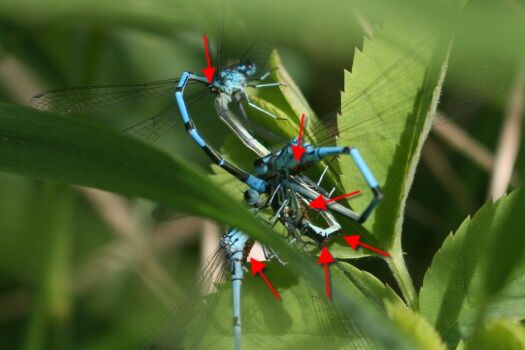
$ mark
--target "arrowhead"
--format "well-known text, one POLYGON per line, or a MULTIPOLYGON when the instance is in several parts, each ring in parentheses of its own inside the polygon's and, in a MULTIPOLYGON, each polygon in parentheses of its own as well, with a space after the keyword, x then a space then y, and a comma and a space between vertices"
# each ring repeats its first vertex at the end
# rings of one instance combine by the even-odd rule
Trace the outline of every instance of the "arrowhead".
POLYGON ((327 264, 335 262, 335 261, 331 255, 326 247, 323 247, 323 248, 320 255, 318 260, 318 264, 327 264))
POLYGON ((347 242, 355 251, 360 242, 360 236, 358 235, 355 235, 351 236, 345 236, 343 237, 346 242, 347 242))
POLYGON ((251 271, 253 275, 256 275, 257 273, 261 273, 262 271, 266 266, 267 265, 253 258, 250 259, 251 265, 251 271))
POLYGON ((298 161, 300 160, 304 153, 306 149, 304 147, 300 146, 296 146, 292 145, 292 150, 294 154, 295 160, 298 161))
POLYGON ((323 210, 327 210, 326 202, 322 196, 323 195, 319 195, 316 199, 312 200, 309 205, 313 208, 316 209, 323 210))
POLYGON ((212 84, 215 71, 215 67, 209 66, 211 67, 207 67, 203 69, 202 70, 203 74, 204 74, 210 83, 212 84))

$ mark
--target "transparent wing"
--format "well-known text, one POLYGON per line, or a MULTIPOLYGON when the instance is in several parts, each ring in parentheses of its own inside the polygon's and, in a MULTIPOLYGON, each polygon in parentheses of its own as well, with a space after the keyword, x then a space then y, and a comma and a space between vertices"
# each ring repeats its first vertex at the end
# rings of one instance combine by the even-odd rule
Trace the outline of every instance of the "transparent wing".
POLYGON ((368 101, 379 97, 391 102, 382 109, 363 110, 363 115, 370 115, 366 119, 360 116, 341 118, 341 114, 336 113, 321 119, 321 121, 311 126, 309 130, 317 130, 316 133, 323 137, 314 136, 316 145, 321 146, 334 144, 336 136, 346 131, 351 132, 352 138, 362 141, 366 140, 371 141, 389 140, 398 137, 401 130, 407 131, 412 127, 416 128, 416 122, 401 118, 399 114, 393 113, 398 107, 403 106, 413 97, 413 87, 409 82, 404 86, 393 80, 393 76, 397 77, 409 74, 414 69, 425 69, 426 60, 419 53, 428 49, 428 43, 423 42, 409 49, 396 60, 390 64, 384 66, 380 71, 384 74, 379 74, 367 87, 349 98, 345 103, 341 105, 340 111, 344 114, 345 110, 352 110, 360 115, 360 108, 368 108, 368 104, 362 104, 363 100, 368 101), (407 60, 413 64, 406 64, 407 60), (359 108, 355 106, 366 106, 359 108))
MULTIPOLYGON (((176 104, 170 104, 170 105, 151 117, 123 130, 122 132, 129 135, 152 142, 156 141, 161 137, 174 125, 179 121, 177 106, 176 104)), ((201 91, 188 98, 186 103, 190 104, 204 96, 210 91, 204 87, 201 91)))
MULTIPOLYGON (((318 290, 310 281, 305 281, 306 287, 310 296, 310 300, 322 339, 323 347, 331 349, 352 349, 359 346, 369 348, 374 344, 373 340, 362 330, 358 327, 352 319, 352 315, 350 315, 338 308, 335 303, 327 303, 325 292, 318 290), (359 344, 360 340, 364 343, 359 344)), ((296 240, 293 244, 294 247, 305 254, 309 254, 305 246, 296 240)), ((353 292, 359 291, 354 281, 349 279, 352 284, 352 288, 357 289, 353 292)), ((336 261, 336 265, 341 268, 340 263, 336 261)), ((337 277, 342 278, 338 274, 331 277, 337 277)))
POLYGON ((68 113, 92 111, 104 108, 122 105, 146 100, 165 95, 176 90, 179 78, 171 79, 140 84, 79 87, 69 88, 49 91, 35 95, 30 101, 30 105, 37 109, 62 113, 68 113))
MULTIPOLYGON (((192 349, 200 348, 200 344, 212 319, 212 315, 216 307, 220 295, 217 291, 218 286, 222 285, 225 281, 226 271, 222 250, 218 248, 203 266, 200 273, 200 277, 195 279, 192 286, 185 297, 176 299, 173 304, 161 319, 154 326, 147 335, 145 341, 140 344, 136 349, 145 350, 192 349)), ((231 320, 231 313, 228 315, 224 315, 225 320, 231 320)), ((232 322, 227 322, 230 326, 232 322)))
MULTIPOLYGON (((303 335, 307 333, 308 341, 314 348, 353 349, 356 341, 367 338, 355 326, 350 315, 343 315, 332 302, 327 302, 325 293, 317 290, 309 283, 287 271, 286 267, 274 262, 267 262, 267 274, 285 302, 276 299, 261 278, 255 277, 246 272, 243 283, 242 302, 243 342, 247 348, 274 349, 276 343, 285 348, 294 348, 298 341, 304 341, 303 335)), ((146 350, 233 348, 231 290, 227 266, 224 262, 224 256, 218 249, 203 269, 202 274, 185 298, 179 300, 152 329, 138 349, 146 350)))
POLYGON ((175 104, 172 104, 155 115, 132 126, 123 130, 123 133, 145 140, 153 142, 157 140, 178 121, 178 118, 175 104))
MULTIPOLYGON (((411 49, 407 49, 406 53, 390 65, 385 65, 382 70, 384 74, 377 76, 368 87, 353 96, 342 105, 339 113, 333 113, 312 126, 309 130, 317 130, 311 140, 316 140, 315 144, 321 146, 335 143, 335 136, 349 131, 355 140, 372 142, 394 140, 398 138, 401 130, 408 132, 417 125, 417 121, 400 117, 400 114, 391 113, 401 106, 414 96, 412 85, 398 85, 393 81, 392 76, 408 75, 413 69, 422 69, 426 61, 419 53, 428 49, 428 43, 423 42, 411 49), (392 102, 382 108, 371 111, 362 109, 367 107, 355 108, 358 102, 371 100, 379 96, 392 102), (340 113, 346 110, 351 110, 358 113, 362 110, 364 114, 370 115, 370 118, 353 117, 348 115, 344 119, 340 117, 340 113), (413 64, 404 64, 408 59, 413 64)), ((447 76, 438 108, 449 118, 440 118, 436 116, 435 123, 447 123, 448 120, 463 121, 470 117, 476 120, 475 112, 487 105, 496 96, 507 88, 506 79, 497 79, 489 74, 493 65, 484 62, 477 64, 473 63, 471 67, 461 66, 460 71, 447 76)))
POLYGON ((216 51, 216 66, 218 71, 222 70, 223 66, 222 57, 222 46, 224 34, 224 20, 221 25, 221 26, 217 40, 216 51))
POLYGON ((478 119, 479 112, 490 103, 498 104, 506 100, 505 97, 509 90, 513 81, 513 72, 506 72, 501 70, 501 67, 493 57, 479 57, 475 60, 469 60, 467 64, 461 55, 451 55, 447 71, 447 77, 444 83, 443 93, 440 99, 439 110, 444 114, 454 119, 469 120, 469 118, 478 119))

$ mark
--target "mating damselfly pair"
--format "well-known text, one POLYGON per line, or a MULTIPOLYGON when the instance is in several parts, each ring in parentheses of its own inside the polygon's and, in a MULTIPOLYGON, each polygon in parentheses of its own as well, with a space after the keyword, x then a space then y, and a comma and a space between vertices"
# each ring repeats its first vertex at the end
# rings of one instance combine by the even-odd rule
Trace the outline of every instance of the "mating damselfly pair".
MULTIPOLYGON (((54 91, 35 96, 32 104, 40 108, 69 112, 105 107, 126 102, 135 102, 167 93, 173 94, 186 129, 189 135, 212 160, 218 166, 248 187, 244 192, 245 200, 254 213, 254 218, 265 220, 270 225, 281 229, 298 248, 308 252, 307 247, 318 248, 342 232, 341 218, 356 222, 363 222, 374 208, 380 196, 379 185, 356 148, 351 148, 346 145, 338 146, 336 135, 353 134, 356 141, 381 143, 383 147, 396 147, 396 137, 400 131, 406 132, 412 125, 408 122, 395 119, 395 105, 391 111, 375 111, 375 116, 363 112, 364 117, 349 120, 337 119, 309 124, 305 133, 310 139, 285 137, 285 145, 274 145, 272 152, 252 134, 253 125, 243 103, 264 114, 278 123, 287 123, 298 115, 288 115, 284 118, 253 103, 246 92, 250 88, 277 88, 282 82, 264 82, 270 75, 265 71, 260 76, 255 73, 262 68, 244 57, 237 63, 218 70, 211 83, 205 77, 187 72, 182 73, 181 78, 146 84, 122 86, 81 88, 54 91), (192 82, 204 85, 210 92, 218 94, 215 102, 218 116, 227 124, 249 149, 258 155, 253 173, 241 170, 210 145, 196 128, 188 109, 188 100, 184 95, 184 89, 192 82), (312 209, 309 205, 311 201, 320 196, 330 198, 333 192, 321 185, 328 168, 334 171, 336 180, 338 168, 346 163, 325 165, 319 177, 314 180, 306 173, 328 157, 332 158, 343 154, 345 159, 354 161, 363 178, 361 184, 354 186, 361 188, 362 182, 372 190, 372 197, 362 209, 358 211, 337 203, 330 204, 327 211, 312 209), (300 142, 306 151, 301 158, 295 159, 291 149, 300 142), (237 103, 240 119, 231 110, 231 103, 237 103), (378 120, 382 125, 380 134, 372 127, 378 120)), ((225 234, 221 243, 232 278, 233 307, 235 340, 236 347, 241 348, 241 302, 240 293, 246 259, 251 243, 247 235, 232 227, 225 234)), ((173 124, 176 117, 171 107, 161 113, 129 129, 130 134, 157 137, 173 124)), ((389 82, 388 75, 380 76, 359 94, 348 99, 341 107, 342 111, 360 105, 361 101, 381 92, 389 82)), ((409 50, 395 62, 391 62, 388 70, 405 69, 401 63, 408 59, 418 60, 417 52, 409 50)), ((267 257, 279 260, 277 252, 267 249, 267 257)), ((404 93, 403 89, 412 89, 412 86, 396 86, 401 99, 404 93)))

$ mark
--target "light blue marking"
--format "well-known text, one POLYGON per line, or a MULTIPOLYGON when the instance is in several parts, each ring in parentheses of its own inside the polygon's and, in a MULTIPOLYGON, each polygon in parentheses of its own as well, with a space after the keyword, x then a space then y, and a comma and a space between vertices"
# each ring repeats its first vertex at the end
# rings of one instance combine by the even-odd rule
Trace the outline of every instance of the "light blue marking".
POLYGON ((208 84, 210 84, 210 83, 206 77, 193 74, 189 74, 189 79, 195 80, 201 82, 208 84))
POLYGON ((351 156, 370 187, 374 188, 378 187, 378 183, 377 181, 366 164, 364 160, 359 152, 356 148, 352 148, 350 151, 351 156))
POLYGON ((256 177, 252 175, 250 175, 246 181, 247 184, 253 189, 261 193, 262 192, 266 192, 266 182, 261 179, 256 177))
POLYGON ((242 262, 244 250, 249 239, 243 232, 237 229, 233 228, 226 233, 224 239, 226 242, 226 249, 230 263, 232 278, 233 313, 234 323, 235 350, 241 350, 241 336, 242 332, 241 315, 241 291, 243 275, 244 271, 243 272, 242 262))
POLYGON ((190 120, 186 107, 183 97, 182 92, 177 92, 175 93, 177 104, 179 108, 180 113, 184 123, 186 123, 190 120))
POLYGON ((234 274, 232 274, 232 288, 233 306, 234 328, 235 350, 241 350, 241 337, 242 333, 241 316, 241 299, 242 271, 242 265, 240 261, 235 261, 231 264, 233 265, 234 274), (235 276, 235 271, 240 271, 240 277, 235 276))
POLYGON ((187 81, 190 76, 190 73, 188 72, 183 72, 180 79, 178 86, 178 88, 182 88, 186 85, 187 81))
POLYGON ((337 155, 342 153, 344 151, 344 147, 321 147, 323 148, 319 148, 319 155, 322 157, 333 155, 337 155))
POLYGON ((190 136, 192 137, 199 146, 204 147, 206 144, 204 140, 201 137, 198 132, 194 129, 193 129, 189 131, 190 136))
POLYGON ((188 80, 190 76, 190 72, 183 72, 177 87, 181 89, 182 89, 182 91, 177 91, 175 94, 176 101, 179 108, 180 113, 184 123, 186 123, 190 120, 189 116, 183 96, 183 90, 188 80))

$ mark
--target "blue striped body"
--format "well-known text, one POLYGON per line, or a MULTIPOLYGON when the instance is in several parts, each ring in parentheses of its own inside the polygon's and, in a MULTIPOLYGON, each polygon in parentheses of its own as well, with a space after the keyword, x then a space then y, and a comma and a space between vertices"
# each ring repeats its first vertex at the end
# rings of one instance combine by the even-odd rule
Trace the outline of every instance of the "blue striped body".
POLYGON ((203 77, 188 72, 184 72, 181 77, 175 93, 175 98, 179 109, 180 115, 184 123, 186 129, 191 138, 195 141, 214 162, 216 164, 232 174, 241 181, 245 183, 258 192, 263 193, 267 191, 267 186, 265 181, 243 171, 237 168, 228 162, 210 145, 203 138, 195 127, 190 116, 187 106, 184 100, 184 89, 189 80, 197 80, 201 81, 203 77))
POLYGON ((305 152, 299 160, 296 160, 291 146, 297 146, 297 139, 294 139, 277 152, 264 157, 255 162, 255 170, 257 175, 265 179, 280 176, 285 176, 297 174, 307 169, 327 157, 348 153, 350 152, 350 147, 315 147, 307 143, 300 145, 305 148, 305 152))
POLYGON ((235 350, 241 350, 241 288, 243 276, 244 275, 243 266, 247 258, 249 243, 249 237, 238 229, 232 228, 225 233, 221 239, 221 246, 224 250, 226 252, 230 267, 232 282, 233 312, 233 323, 235 342, 235 350))

